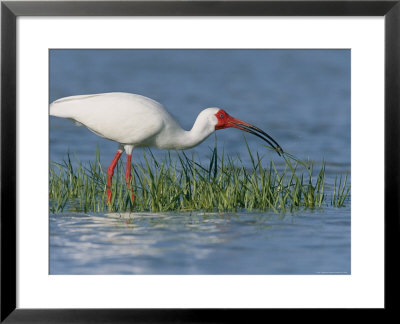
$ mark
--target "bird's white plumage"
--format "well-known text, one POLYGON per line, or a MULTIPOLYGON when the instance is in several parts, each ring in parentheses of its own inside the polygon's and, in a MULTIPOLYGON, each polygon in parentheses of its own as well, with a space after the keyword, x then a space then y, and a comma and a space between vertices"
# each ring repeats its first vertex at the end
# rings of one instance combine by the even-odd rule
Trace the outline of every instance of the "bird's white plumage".
POLYGON ((107 204, 112 204, 112 189, 111 191, 113 173, 121 154, 125 151, 127 155, 127 165, 125 175, 127 187, 131 192, 131 202, 135 201, 131 185, 131 156, 133 148, 150 146, 165 149, 174 149, 181 150, 193 147, 202 142, 217 129, 233 127, 255 134, 270 144, 269 139, 277 145, 276 149, 278 153, 283 151, 276 142, 266 133, 252 125, 230 116, 225 111, 218 108, 206 108, 198 115, 194 124, 190 131, 183 130, 174 118, 157 102, 149 98, 135 94, 121 93, 106 93, 102 94, 83 95, 67 97, 56 100, 50 106, 50 115, 72 119, 77 125, 83 125, 98 135, 119 143, 119 147, 115 156, 107 170, 107 204))
POLYGON ((217 120, 214 114, 220 109, 216 108, 209 108, 202 111, 197 118, 191 131, 184 131, 173 117, 167 112, 161 104, 149 98, 139 95, 127 93, 116 93, 111 93, 84 95, 67 97, 54 101, 50 106, 50 115, 71 119, 77 123, 82 124, 98 135, 125 145, 129 145, 133 147, 153 146, 168 149, 183 149, 192 147, 200 143, 214 131, 217 120))

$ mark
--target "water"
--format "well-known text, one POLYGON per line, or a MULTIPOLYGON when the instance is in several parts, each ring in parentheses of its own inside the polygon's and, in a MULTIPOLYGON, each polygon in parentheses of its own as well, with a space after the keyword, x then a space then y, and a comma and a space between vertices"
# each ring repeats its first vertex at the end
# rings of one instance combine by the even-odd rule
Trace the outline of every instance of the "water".
POLYGON ((232 274, 350 274, 350 221, 347 208, 338 211, 308 212, 297 215, 277 215, 266 213, 247 213, 227 214, 191 213, 153 214, 149 213, 102 215, 74 214, 50 215, 50 230, 52 234, 50 238, 50 273, 57 274, 232 274))
MULTIPOLYGON (((350 51, 343 50, 50 50, 50 101, 70 95, 120 91, 142 94, 161 102, 176 118, 185 129, 190 129, 197 115, 203 108, 216 106, 227 110, 231 115, 260 127, 276 139, 284 150, 303 160, 309 159, 318 163, 325 160, 327 189, 333 184, 335 175, 350 173, 350 51)), ((118 274, 312 274, 329 272, 350 273, 350 202, 346 207, 339 209, 326 205, 322 211, 307 211, 279 216, 267 213, 250 213, 243 211, 236 214, 132 214, 128 220, 100 214, 72 214, 50 215, 50 274, 94 274, 99 273, 118 274)), ((69 120, 50 117, 50 161, 62 161, 68 152, 83 162, 92 161, 97 148, 101 153, 101 160, 105 169, 111 161, 117 148, 117 144, 98 137, 83 127, 77 127, 69 120)), ((230 129, 215 132, 219 150, 230 156, 239 156, 244 163, 250 165, 242 131, 230 129)), ((261 139, 246 133, 250 149, 264 157, 266 164, 272 159, 278 166, 284 164, 279 156, 263 148, 261 139)), ((186 152, 201 161, 209 160, 215 137, 211 136, 197 147, 186 152)), ((133 152, 133 159, 140 159, 141 148, 133 152)), ((155 149, 153 153, 160 158, 167 152, 155 149)))

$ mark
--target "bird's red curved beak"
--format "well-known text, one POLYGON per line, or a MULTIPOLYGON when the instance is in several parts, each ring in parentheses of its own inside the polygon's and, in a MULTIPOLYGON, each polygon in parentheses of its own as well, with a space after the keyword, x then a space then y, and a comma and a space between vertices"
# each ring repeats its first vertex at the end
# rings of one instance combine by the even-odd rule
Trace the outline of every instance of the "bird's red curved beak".
POLYGON ((249 133, 253 134, 267 142, 270 146, 274 148, 279 155, 284 152, 280 146, 272 137, 262 130, 255 126, 251 124, 238 119, 231 116, 225 112, 221 113, 217 113, 216 115, 218 119, 218 123, 215 127, 216 130, 221 129, 232 127, 236 128, 249 133))

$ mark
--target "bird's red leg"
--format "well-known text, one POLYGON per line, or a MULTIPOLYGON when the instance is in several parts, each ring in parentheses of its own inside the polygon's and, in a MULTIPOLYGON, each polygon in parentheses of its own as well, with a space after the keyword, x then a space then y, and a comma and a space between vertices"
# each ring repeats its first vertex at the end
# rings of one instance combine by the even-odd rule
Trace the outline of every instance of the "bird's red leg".
POLYGON ((131 194, 131 200, 133 204, 134 199, 134 195, 132 187, 130 182, 131 180, 131 154, 127 154, 127 161, 126 168, 125 179, 127 187, 131 194))
POLYGON ((122 150, 118 150, 114 158, 109 166, 107 170, 107 204, 110 204, 112 196, 111 191, 112 178, 114 173, 114 170, 119 159, 123 151, 122 150))

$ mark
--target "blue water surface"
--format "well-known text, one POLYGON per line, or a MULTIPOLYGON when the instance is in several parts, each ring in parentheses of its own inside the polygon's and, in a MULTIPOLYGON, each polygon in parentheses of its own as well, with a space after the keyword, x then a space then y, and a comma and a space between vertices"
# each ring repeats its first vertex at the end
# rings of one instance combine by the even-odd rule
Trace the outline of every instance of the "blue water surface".
MULTIPOLYGON (((331 188, 337 175, 350 174, 350 50, 50 50, 50 102, 65 96, 118 91, 130 92, 147 96, 162 103, 185 129, 190 129, 198 113, 206 107, 222 107, 231 115, 260 127, 276 139, 284 150, 303 160, 315 161, 317 168, 323 160, 326 164, 326 189, 331 188)), ((329 195, 323 210, 309 210, 283 215, 242 211, 234 214, 173 213, 120 215, 63 213, 50 215, 50 274, 322 274, 327 273, 350 274, 350 200, 343 209, 330 206, 329 195)), ((93 161, 96 151, 100 150, 102 166, 106 169, 117 149, 117 143, 100 138, 85 128, 76 126, 69 120, 50 116, 50 161, 61 162, 70 153, 73 158, 85 163, 93 161)), ((250 167, 251 163, 243 137, 248 143, 251 151, 259 153, 268 167, 271 158, 278 167, 283 167, 284 161, 276 154, 266 149, 259 138, 234 129, 216 131, 218 151, 233 157, 240 156, 241 161, 250 167)), ((201 161, 209 161, 215 137, 211 135, 206 141, 185 153, 201 161)), ((142 148, 133 151, 133 159, 141 160, 142 148)), ((153 149, 155 156, 161 159, 167 151, 153 149)))
POLYGON ((278 215, 270 213, 248 213, 244 212, 232 214, 218 213, 171 213, 97 214, 69 213, 50 216, 50 274, 334 274, 338 275, 350 274, 350 221, 347 207, 336 211, 310 211, 299 214, 278 215))

